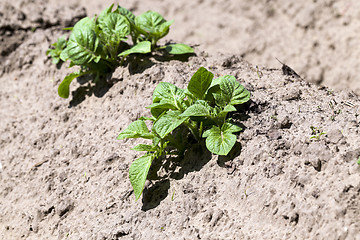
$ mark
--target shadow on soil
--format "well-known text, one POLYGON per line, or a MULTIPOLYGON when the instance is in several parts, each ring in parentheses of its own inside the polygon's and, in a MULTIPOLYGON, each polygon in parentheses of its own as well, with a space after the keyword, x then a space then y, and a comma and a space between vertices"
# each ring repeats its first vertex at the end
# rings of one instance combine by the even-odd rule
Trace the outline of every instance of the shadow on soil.
MULTIPOLYGON (((142 200, 143 205, 142 210, 145 211, 155 208, 167 197, 170 187, 170 179, 178 180, 182 179, 186 175, 191 172, 199 171, 211 160, 213 155, 211 153, 206 147, 205 139, 200 142, 192 144, 192 147, 186 151, 183 158, 177 157, 171 157, 155 159, 152 164, 149 171, 148 178, 150 181, 156 183, 147 188, 144 189, 142 200)), ((232 174, 236 170, 235 165, 232 160, 239 156, 241 152, 241 144, 237 142, 227 156, 218 156, 217 161, 218 166, 228 169, 228 174, 232 174)), ((245 113, 246 105, 245 108, 238 109, 236 113, 232 115, 233 120, 245 130, 245 126, 238 122, 250 117, 245 113)))
POLYGON ((170 187, 170 179, 180 180, 188 173, 201 170, 201 168, 211 160, 212 155, 206 148, 205 143, 206 142, 202 141, 193 145, 185 154, 184 158, 176 157, 172 157, 155 159, 150 169, 148 179, 151 181, 157 182, 147 189, 144 190, 142 199, 143 205, 142 210, 145 211, 152 209, 158 206, 162 200, 164 200, 168 195, 168 191, 170 187))
MULTIPOLYGON (((112 75, 114 73, 110 73, 105 76, 100 77, 100 78, 95 84, 93 77, 88 76, 77 78, 78 83, 82 85, 72 92, 72 99, 69 104, 69 108, 74 107, 80 104, 85 100, 87 95, 89 97, 93 95, 99 98, 103 97, 109 90, 113 85, 122 80, 123 79, 113 78, 112 75)), ((154 65, 159 62, 167 62, 175 60, 185 62, 187 62, 191 56, 197 56, 194 54, 174 55, 162 54, 164 55, 157 54, 140 56, 129 56, 125 62, 123 67, 128 67, 130 75, 142 73, 147 69, 150 68, 154 65)))
POLYGON ((122 81, 122 79, 112 78, 112 73, 104 77, 96 83, 92 83, 93 79, 94 78, 88 77, 81 77, 77 79, 78 83, 82 85, 72 92, 72 99, 69 104, 69 108, 77 106, 85 100, 87 95, 89 97, 93 95, 99 98, 103 97, 116 82, 122 81))

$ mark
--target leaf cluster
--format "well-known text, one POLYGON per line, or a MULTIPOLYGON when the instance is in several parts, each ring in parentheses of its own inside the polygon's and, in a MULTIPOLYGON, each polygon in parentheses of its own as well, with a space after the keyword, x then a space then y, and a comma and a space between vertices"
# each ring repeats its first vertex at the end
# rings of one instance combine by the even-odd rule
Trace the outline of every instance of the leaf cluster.
POLYGON ((65 37, 61 36, 63 37, 58 38, 57 42, 56 42, 51 45, 55 48, 48 49, 46 52, 46 55, 49 55, 52 59, 53 64, 57 64, 60 63, 61 60, 60 57, 61 52, 66 48, 67 41, 66 41, 65 37))
POLYGON ((250 98, 250 93, 241 85, 236 80, 234 76, 227 75, 215 79, 212 73, 201 66, 192 77, 186 89, 179 88, 172 84, 167 82, 160 82, 154 90, 151 105, 147 107, 151 113, 152 117, 142 117, 129 125, 124 131, 119 134, 118 139, 133 138, 142 138, 151 140, 152 144, 141 144, 134 147, 133 150, 146 152, 146 154, 134 161, 129 170, 129 176, 137 200, 141 196, 150 167, 153 160, 161 156, 170 155, 183 155, 190 145, 187 139, 192 138, 198 141, 205 139, 207 149, 211 152, 218 155, 227 155, 236 143, 237 138, 235 134, 243 129, 235 124, 231 118, 227 118, 228 113, 236 111, 235 106, 247 102, 250 98), (146 120, 151 121, 152 125, 151 132, 148 128, 145 122, 146 120))
POLYGON ((324 135, 328 134, 320 129, 322 128, 318 127, 310 126, 310 128, 312 132, 312 136, 310 137, 311 141, 312 139, 315 140, 319 141, 321 136, 324 135))
POLYGON ((132 54, 146 54, 155 51, 164 51, 170 54, 187 54, 195 52, 192 48, 184 44, 171 44, 159 47, 157 44, 159 40, 167 35, 173 21, 166 21, 158 12, 149 11, 137 16, 127 9, 119 6, 113 11, 114 4, 103 11, 100 15, 93 18, 86 17, 77 22, 73 27, 66 29, 71 30, 71 34, 68 40, 64 38, 59 38, 57 42, 52 45, 55 49, 48 49, 47 54, 51 56, 55 65, 61 61, 70 61, 70 67, 76 65, 81 67, 80 71, 72 73, 65 77, 58 89, 59 97, 68 98, 69 94, 69 86, 73 79, 85 75, 95 75, 95 82, 101 76, 112 71, 124 63, 125 58, 132 54))

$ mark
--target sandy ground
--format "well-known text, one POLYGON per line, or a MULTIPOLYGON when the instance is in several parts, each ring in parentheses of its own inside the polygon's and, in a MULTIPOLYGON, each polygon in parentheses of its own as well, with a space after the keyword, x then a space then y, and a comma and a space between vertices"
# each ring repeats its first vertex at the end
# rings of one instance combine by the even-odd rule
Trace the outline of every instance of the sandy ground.
POLYGON ((305 1, 291 4, 287 1, 228 1, 195 1, 186 5, 182 1, 120 2, 137 13, 152 9, 175 21, 168 38, 174 41, 196 45, 196 54, 185 61, 173 60, 160 60, 155 56, 149 56, 138 62, 117 69, 107 83, 97 86, 73 82, 71 96, 67 100, 57 97, 57 85, 70 70, 63 66, 59 71, 44 54, 50 44, 63 34, 62 27, 70 25, 86 14, 92 15, 107 6, 109 2, 87 1, 62 6, 56 2, 40 1, 18 1, 0 4, 0 80, 2 84, 0 93, 0 239, 360 239, 360 169, 356 162, 360 155, 360 115, 359 85, 356 75, 358 41, 355 37, 359 14, 356 1, 305 1), (147 113, 145 107, 151 104, 152 91, 159 81, 170 82, 180 87, 185 87, 193 73, 202 65, 218 76, 231 74, 252 93, 252 101, 232 116, 244 125, 244 131, 239 134, 236 150, 226 157, 218 157, 210 154, 202 143, 196 144, 179 160, 170 159, 172 168, 152 168, 152 182, 148 184, 141 199, 135 202, 128 176, 130 163, 140 155, 131 149, 138 140, 118 141, 115 137, 134 120, 147 113), (275 56, 294 68, 305 80, 283 74, 275 56), (325 135, 313 140, 311 126, 319 128, 325 135), (310 82, 320 83, 330 87, 321 87, 310 82))
MULTIPOLYGON (((266 0, 244 1, 239 0, 217 1, 213 0, 181 1, 159 0, 155 1, 116 1, 122 5, 132 9, 138 14, 150 9, 162 13, 166 18, 175 20, 169 37, 177 41, 199 45, 199 49, 204 50, 210 54, 222 53, 238 54, 254 65, 259 65, 271 68, 278 68, 282 66, 275 58, 279 59, 293 68, 307 81, 327 86, 334 89, 348 89, 360 94, 360 82, 358 74, 360 67, 360 37, 358 29, 360 28, 360 2, 353 0, 328 0, 320 1, 310 0, 300 1, 274 0, 270 1, 266 0)), ((89 14, 93 15, 112 3, 111 1, 81 1, 80 5, 86 7, 89 14)))

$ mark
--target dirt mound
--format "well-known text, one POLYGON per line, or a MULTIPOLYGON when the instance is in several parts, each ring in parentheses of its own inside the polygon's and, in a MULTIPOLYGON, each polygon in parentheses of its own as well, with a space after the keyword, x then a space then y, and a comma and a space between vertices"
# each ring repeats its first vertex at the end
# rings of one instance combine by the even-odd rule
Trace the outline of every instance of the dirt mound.
POLYGON ((49 42, 54 41, 53 33, 60 34, 65 34, 65 31, 61 31, 64 27, 73 25, 80 19, 86 15, 85 8, 80 8, 68 7, 56 8, 46 5, 47 1, 22 1, 16 6, 9 2, 5 1, 0 6, 0 60, 3 64, 0 70, 0 75, 7 74, 14 70, 25 69, 32 65, 34 60, 44 53, 48 47, 49 42), (38 44, 43 44, 41 48, 38 44))
MULTIPOLYGON (((0 89, 0 212, 0 238, 7 239, 255 239, 359 239, 360 193, 360 169, 356 162, 360 155, 359 125, 360 121, 360 100, 353 92, 336 91, 316 86, 291 75, 284 75, 281 69, 257 68, 236 55, 209 54, 199 51, 186 61, 149 56, 116 70, 105 84, 99 86, 74 81, 71 86, 72 94, 68 101, 57 97, 57 86, 68 71, 64 65, 60 72, 45 55, 45 51, 54 40, 62 34, 62 23, 46 25, 31 31, 34 25, 27 17, 20 19, 12 17, 22 27, 29 20, 27 29, 15 29, 11 35, 4 31, 0 47, 5 63, 0 79, 4 87, 0 89), (186 152, 184 159, 174 160, 171 168, 160 167, 152 170, 152 181, 148 183, 141 199, 135 202, 127 172, 132 161, 141 155, 129 149, 140 142, 136 140, 118 141, 115 137, 138 117, 149 114, 145 107, 151 104, 152 91, 161 80, 184 88, 193 74, 201 65, 218 76, 231 74, 252 93, 252 101, 232 116, 243 125, 245 130, 239 134, 237 148, 227 157, 212 156, 206 149, 203 142, 195 145, 186 152), (10 51, 6 52, 8 41, 22 32, 25 37, 10 51)), ((72 21, 82 15, 82 10, 69 10, 65 21, 72 21)), ((14 13, 27 6, 35 3, 29 0, 22 8, 14 7, 14 13)), ((0 26, 5 26, 10 20, 3 21, 0 26)))
MULTIPOLYGON (((277 68, 281 66, 275 58, 276 57, 290 66, 307 81, 327 86, 334 89, 342 89, 353 90, 360 96, 360 83, 358 73, 360 66, 360 39, 357 32, 360 27, 359 14, 360 2, 352 0, 325 1, 307 0, 303 1, 271 0, 240 1, 236 0, 220 1, 213 0, 181 1, 162 0, 154 1, 115 1, 139 14, 150 9, 164 14, 165 19, 175 19, 169 37, 180 42, 199 45, 198 48, 216 56, 217 53, 236 54, 243 57, 252 64, 264 66, 271 68, 277 68)), ((81 6, 86 6, 90 15, 96 14, 114 1, 102 1, 88 4, 89 0, 81 0, 81 6)))

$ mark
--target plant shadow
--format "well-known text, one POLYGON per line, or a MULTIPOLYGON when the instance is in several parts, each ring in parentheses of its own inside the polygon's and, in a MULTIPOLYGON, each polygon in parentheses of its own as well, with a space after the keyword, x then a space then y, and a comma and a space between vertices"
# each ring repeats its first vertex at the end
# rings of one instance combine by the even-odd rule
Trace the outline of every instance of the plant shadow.
POLYGON ((101 78, 95 83, 92 83, 93 78, 87 76, 78 78, 77 81, 81 86, 76 89, 76 90, 72 92, 72 99, 69 103, 69 108, 77 106, 85 100, 87 95, 89 97, 93 95, 99 98, 103 97, 109 90, 114 84, 114 83, 122 80, 118 79, 112 78, 112 74, 108 74, 108 75, 101 78))
POLYGON ((204 140, 195 144, 187 151, 182 159, 177 158, 175 161, 167 161, 164 165, 164 167, 169 174, 168 176, 173 179, 178 180, 182 179, 187 174, 191 172, 200 171, 204 165, 205 165, 212 159, 212 155, 210 151, 206 148, 204 140))
POLYGON ((242 146, 241 145, 239 142, 236 142, 234 146, 227 156, 218 156, 217 163, 219 166, 227 169, 231 172, 228 173, 232 174, 235 170, 235 166, 232 162, 232 160, 239 156, 241 153, 242 146))
POLYGON ((170 187, 170 183, 169 179, 163 179, 159 181, 158 181, 154 184, 148 188, 145 188, 143 192, 142 202, 143 204, 142 209, 143 211, 147 211, 156 207, 160 204, 161 201, 165 199, 168 195, 168 191, 170 187))
POLYGON ((168 192, 170 188, 170 179, 180 180, 188 173, 196 171, 200 171, 202 167, 206 164, 212 159, 212 155, 207 149, 205 145, 205 141, 201 141, 201 142, 194 144, 185 154, 183 158, 177 157, 165 157, 154 160, 150 168, 148 175, 148 180, 156 182, 148 188, 144 189, 142 200, 143 204, 142 210, 145 211, 152 209, 156 207, 168 196, 168 192))
POLYGON ((166 53, 155 53, 151 54, 141 55, 142 56, 137 55, 129 56, 127 60, 125 62, 125 66, 127 66, 131 75, 136 74, 143 73, 146 69, 150 68, 157 63, 162 62, 168 62, 176 60, 179 61, 183 62, 187 62, 191 56, 197 56, 194 53, 190 54, 174 55, 170 55, 166 53))
MULTIPOLYGON (((143 198, 143 205, 142 210, 145 211, 155 208, 169 195, 168 192, 170 188, 170 179, 178 180, 183 179, 188 173, 192 172, 199 171, 213 158, 213 154, 207 149, 205 140, 193 144, 185 153, 183 157, 171 157, 155 159, 150 168, 148 175, 148 179, 151 181, 155 181, 156 183, 150 187, 144 189, 143 198)), ((219 155, 216 161, 219 167, 226 168, 229 174, 233 174, 236 169, 236 165, 232 161, 239 156, 240 156, 242 148, 241 144, 237 141, 231 151, 225 156, 221 156, 219 155)), ((239 125, 243 129, 247 128, 240 122, 250 118, 248 114, 250 110, 251 102, 238 107, 236 112, 232 113, 230 116, 235 124, 239 125)))
MULTIPOLYGON (((72 99, 69 104, 69 108, 75 107, 80 104, 85 100, 87 96, 89 97, 93 95, 99 98, 103 97, 110 89, 113 85, 122 80, 121 78, 113 78, 113 71, 101 77, 94 84, 94 77, 90 76, 85 76, 77 78, 77 81, 81 86, 71 93, 72 95, 72 99)), ((147 69, 159 62, 169 62, 175 60, 184 62, 188 61, 190 56, 195 56, 195 54, 172 55, 156 53, 156 54, 137 55, 129 56, 125 62, 123 67, 128 67, 130 75, 142 73, 147 69)), ((61 65, 58 65, 57 68, 61 67, 61 65)))
MULTIPOLYGON (((170 179, 179 180, 191 172, 199 171, 211 160, 213 155, 211 153, 205 146, 205 142, 204 140, 193 145, 185 154, 183 158, 177 157, 171 157, 154 160, 149 172, 148 178, 152 183, 152 181, 156 182, 148 188, 144 189, 142 200, 143 205, 141 210, 146 211, 155 208, 169 195, 170 183, 170 179)), ((217 160, 218 166, 230 169, 234 166, 227 163, 232 161, 235 157, 239 156, 241 151, 241 144, 237 142, 234 147, 227 156, 219 156, 217 160)))

